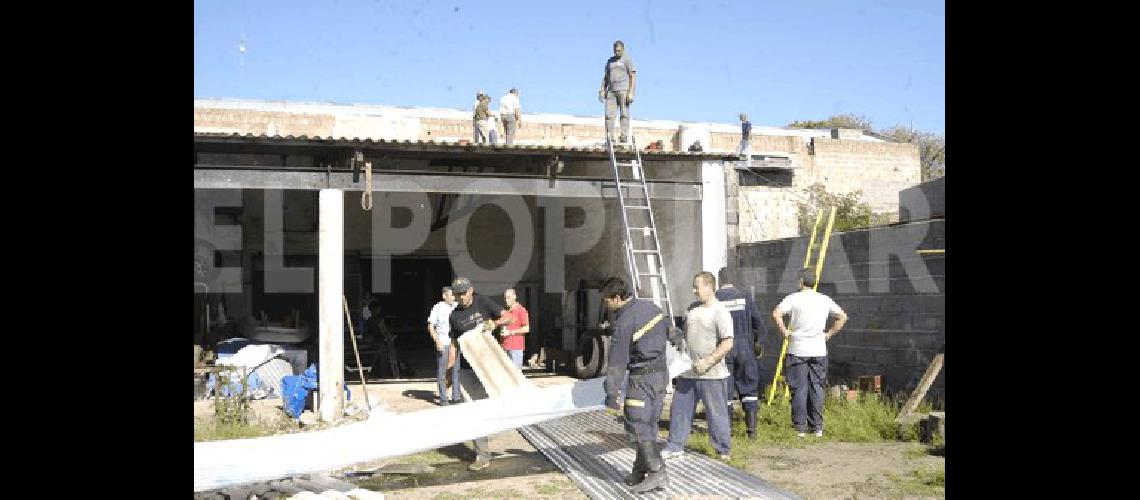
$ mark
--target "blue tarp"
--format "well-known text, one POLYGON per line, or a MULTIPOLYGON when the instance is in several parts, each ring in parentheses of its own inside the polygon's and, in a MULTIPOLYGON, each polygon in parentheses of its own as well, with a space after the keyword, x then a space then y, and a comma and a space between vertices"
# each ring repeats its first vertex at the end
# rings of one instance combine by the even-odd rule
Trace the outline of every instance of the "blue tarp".
MULTIPOLYGON (((310 391, 318 389, 317 365, 313 363, 299 376, 287 376, 282 379, 281 393, 283 400, 283 407, 287 414, 298 420, 305 407, 306 399, 310 391)), ((351 401, 351 392, 345 383, 346 399, 351 401)))

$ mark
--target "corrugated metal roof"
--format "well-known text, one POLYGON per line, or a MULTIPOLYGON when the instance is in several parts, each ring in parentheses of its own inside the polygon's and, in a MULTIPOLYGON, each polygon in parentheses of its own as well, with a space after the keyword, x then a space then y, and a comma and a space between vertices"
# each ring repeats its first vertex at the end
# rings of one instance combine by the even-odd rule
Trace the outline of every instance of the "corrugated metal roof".
MULTIPOLYGON (((449 141, 419 140, 391 140, 353 137, 273 135, 208 132, 194 132, 195 140, 206 139, 220 139, 226 142, 293 144, 318 144, 339 146, 391 147, 397 149, 421 151, 437 151, 515 154, 554 153, 562 154, 567 153, 609 154, 605 147, 575 147, 544 145, 535 145, 475 144, 449 141)), ((660 157, 684 157, 696 160, 707 159, 737 159, 736 154, 723 152, 650 151, 641 148, 641 156, 660 157)))

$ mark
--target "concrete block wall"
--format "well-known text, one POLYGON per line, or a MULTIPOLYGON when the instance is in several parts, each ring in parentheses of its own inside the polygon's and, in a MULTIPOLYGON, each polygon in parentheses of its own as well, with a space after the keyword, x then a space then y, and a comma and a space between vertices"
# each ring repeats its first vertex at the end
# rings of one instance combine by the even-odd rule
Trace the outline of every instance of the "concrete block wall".
POLYGON ((815 182, 824 182, 830 192, 845 193, 857 190, 863 190, 863 198, 875 212, 898 212, 898 192, 921 182, 921 167, 917 145, 902 143, 861 141, 813 138, 812 163, 800 185, 809 185, 815 182))
POLYGON ((876 213, 899 213, 899 192, 920 182, 921 172, 917 146, 910 144, 835 139, 813 138, 808 142, 796 137, 767 138, 754 136, 752 151, 787 152, 792 164, 792 185, 772 185, 740 186, 740 176, 755 174, 734 172, 726 174, 726 185, 736 192, 736 209, 739 214, 735 229, 741 244, 798 236, 798 205, 808 199, 807 188, 816 183, 823 183, 830 193, 843 194, 858 190, 863 192, 863 199, 876 213))
MULTIPOLYGON (((849 321, 843 330, 829 342, 829 384, 849 383, 864 375, 883 375, 884 392, 908 391, 913 388, 945 341, 945 255, 919 255, 913 250, 945 248, 945 223, 941 219, 918 222, 833 234, 818 291, 833 298, 848 315, 849 321)), ((803 262, 807 237, 739 244, 736 249, 737 281, 754 293, 757 304, 769 325, 761 366, 763 386, 771 382, 782 340, 771 323, 771 312, 784 297, 795 291, 796 274, 803 262)), ((932 398, 944 397, 944 376, 940 374, 930 392, 932 398)))

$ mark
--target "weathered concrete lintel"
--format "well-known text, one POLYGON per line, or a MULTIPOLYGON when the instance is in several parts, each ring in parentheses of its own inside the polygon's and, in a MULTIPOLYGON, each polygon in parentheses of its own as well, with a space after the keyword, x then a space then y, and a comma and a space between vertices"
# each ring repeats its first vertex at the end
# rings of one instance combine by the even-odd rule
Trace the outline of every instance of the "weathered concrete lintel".
MULTIPOLYGON (((552 182, 548 179, 493 178, 499 187, 477 182, 489 178, 439 175, 374 173, 372 184, 375 192, 437 192, 467 194, 515 194, 527 196, 568 197, 576 198, 591 197, 616 198, 616 192, 612 182, 560 179, 552 182)), ((232 169, 199 169, 194 171, 194 189, 278 189, 301 190, 338 189, 348 191, 362 191, 365 186, 364 181, 353 182, 352 173, 340 172, 327 173, 315 172, 260 171, 232 169)), ((699 201, 703 198, 700 183, 668 183, 648 182, 651 199, 668 200, 699 201)))

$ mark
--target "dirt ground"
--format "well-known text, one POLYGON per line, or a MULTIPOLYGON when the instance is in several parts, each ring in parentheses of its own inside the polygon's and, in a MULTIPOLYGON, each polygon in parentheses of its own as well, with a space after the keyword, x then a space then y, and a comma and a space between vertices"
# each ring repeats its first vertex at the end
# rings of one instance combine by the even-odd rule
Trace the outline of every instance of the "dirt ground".
MULTIPOLYGON (((484 471, 470 472, 465 468, 474 457, 469 443, 463 443, 428 452, 356 465, 353 470, 363 471, 391 464, 428 464, 436 469, 431 474, 378 474, 351 479, 362 487, 381 492, 394 499, 542 498, 588 498, 552 463, 514 430, 490 436, 490 445, 495 454, 492 464, 484 471)), ((874 498, 941 498, 929 490, 908 490, 905 479, 919 469, 944 468, 944 458, 926 452, 926 447, 916 443, 845 443, 817 442, 798 448, 775 446, 763 449, 758 457, 746 462, 746 471, 807 499, 874 498)), ((387 410, 402 414, 435 406, 435 381, 412 382, 369 383, 368 391, 374 406, 379 403, 387 410)), ((539 387, 574 382, 570 377, 528 373, 528 377, 539 387)), ((280 413, 280 400, 254 401, 255 412, 268 419, 280 413)), ((211 410, 208 402, 195 402, 195 417, 207 416, 211 410)), ((354 401, 361 396, 360 385, 350 385, 354 401)))

